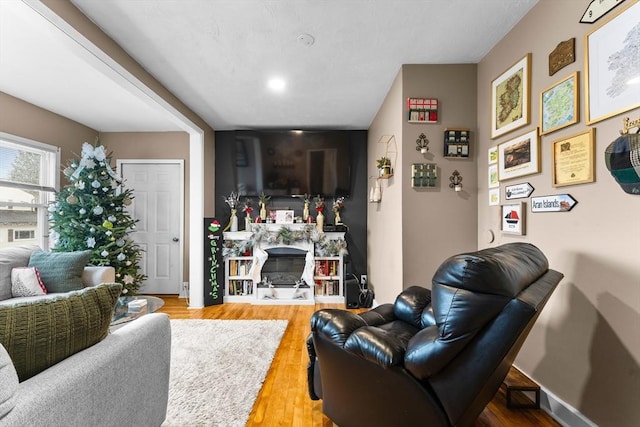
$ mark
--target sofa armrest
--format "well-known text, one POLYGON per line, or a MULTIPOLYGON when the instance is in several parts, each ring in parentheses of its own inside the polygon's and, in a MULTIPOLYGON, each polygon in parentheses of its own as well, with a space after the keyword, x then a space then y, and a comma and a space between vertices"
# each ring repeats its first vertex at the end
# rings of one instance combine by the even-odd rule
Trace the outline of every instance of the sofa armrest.
POLYGON ((102 283, 115 283, 115 269, 110 266, 86 266, 82 273, 82 282, 85 287, 96 286, 102 283))
POLYGON ((16 404, 12 411, 1 421, 7 425, 31 425, 35 422, 40 425, 55 426, 120 426, 124 425, 147 426, 160 426, 165 419, 168 399, 171 335, 169 318, 166 314, 157 313, 144 316, 123 326, 98 343, 66 359, 35 376, 21 383, 14 397, 16 404))

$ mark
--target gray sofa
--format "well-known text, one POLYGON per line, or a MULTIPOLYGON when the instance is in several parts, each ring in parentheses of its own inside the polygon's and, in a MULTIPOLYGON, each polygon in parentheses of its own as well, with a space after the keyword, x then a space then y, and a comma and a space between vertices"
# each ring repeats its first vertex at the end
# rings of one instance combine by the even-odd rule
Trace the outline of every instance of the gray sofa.
POLYGON ((167 315, 158 313, 143 316, 110 333, 108 337, 96 344, 54 365, 42 372, 20 383, 10 358, 4 348, 0 344, 0 426, 25 426, 29 425, 48 426, 160 426, 165 419, 168 399, 170 356, 170 323, 167 315))
MULTIPOLYGON (((51 292, 46 295, 34 297, 30 296, 24 297, 13 297, 11 287, 11 270, 16 267, 28 267, 30 256, 32 252, 42 250, 37 246, 24 246, 13 246, 0 249, 0 305, 13 304, 20 302, 24 302, 31 301, 35 298, 56 298, 57 293, 51 292)), ((115 282, 115 271, 113 267, 105 266, 85 266, 81 276, 84 287, 95 286, 101 283, 110 283, 115 282)))
POLYGON ((167 314, 148 314, 117 328, 109 328, 115 302, 121 290, 121 285, 113 284, 115 275, 113 267, 83 267, 81 289, 67 292, 16 298, 11 295, 11 268, 27 266, 31 252, 39 247, 13 247, 0 249, 0 427, 33 425, 42 426, 160 426, 166 417, 169 383, 171 332, 167 314), (39 363, 52 357, 48 351, 57 352, 59 348, 72 348, 77 348, 46 364, 32 376, 24 374, 24 365, 31 367, 32 359, 39 363), (87 329, 102 335, 86 345, 77 345, 87 329), (96 302, 96 295, 106 294, 106 288, 112 288, 109 304, 96 302), (36 351, 25 357, 18 356, 25 346, 36 351))

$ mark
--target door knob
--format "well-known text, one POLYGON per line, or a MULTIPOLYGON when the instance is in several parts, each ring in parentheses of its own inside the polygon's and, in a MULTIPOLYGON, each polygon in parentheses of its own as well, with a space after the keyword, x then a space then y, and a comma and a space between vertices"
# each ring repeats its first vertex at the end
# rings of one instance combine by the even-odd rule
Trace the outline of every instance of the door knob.
POLYGON ((174 242, 178 242, 179 240, 179 238, 175 237, 172 239, 174 242))

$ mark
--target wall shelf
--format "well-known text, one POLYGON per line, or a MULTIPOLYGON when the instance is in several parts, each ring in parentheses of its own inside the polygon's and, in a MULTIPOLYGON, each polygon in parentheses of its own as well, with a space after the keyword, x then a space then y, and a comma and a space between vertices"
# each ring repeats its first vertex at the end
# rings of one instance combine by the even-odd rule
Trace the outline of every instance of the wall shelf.
POLYGON ((434 98, 408 98, 407 103, 408 113, 407 117, 408 123, 438 123, 438 100, 434 98))
MULTIPOLYGON (((380 172, 377 178, 382 179, 390 179, 393 175, 393 171, 396 166, 397 158, 397 143, 394 134, 390 135, 382 135, 379 139, 377 143, 384 144, 384 154, 379 157, 385 157, 391 160, 391 165, 389 173, 380 172)), ((381 171, 382 169, 378 169, 381 171)))

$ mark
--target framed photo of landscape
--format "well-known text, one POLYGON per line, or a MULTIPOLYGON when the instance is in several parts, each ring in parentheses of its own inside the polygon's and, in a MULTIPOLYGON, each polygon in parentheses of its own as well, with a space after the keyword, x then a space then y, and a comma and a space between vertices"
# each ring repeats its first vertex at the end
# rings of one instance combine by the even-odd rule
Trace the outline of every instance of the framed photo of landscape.
POLYGON ((640 14, 640 2, 632 2, 627 6, 622 8, 616 15, 585 35, 585 67, 586 123, 591 124, 636 108, 640 107, 640 84, 637 80, 637 64, 631 58, 637 58, 637 27, 640 14))
POLYGON ((595 128, 590 128, 589 130, 564 138, 554 141, 552 145, 552 185, 556 187, 594 182, 595 178, 595 159, 594 155, 595 145, 595 128))
POLYGON ((534 130, 505 142, 498 145, 498 179, 501 181, 540 172, 540 144, 537 126, 534 130))
POLYGON ((530 52, 491 82, 491 138, 495 138, 519 128, 525 126, 530 123, 530 117, 531 53, 530 52))
POLYGON ((565 127, 569 126, 578 122, 579 118, 579 72, 575 72, 540 93, 540 135, 544 135, 565 127))

